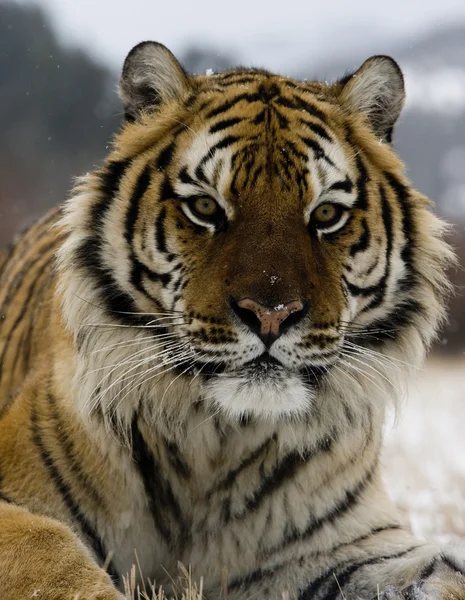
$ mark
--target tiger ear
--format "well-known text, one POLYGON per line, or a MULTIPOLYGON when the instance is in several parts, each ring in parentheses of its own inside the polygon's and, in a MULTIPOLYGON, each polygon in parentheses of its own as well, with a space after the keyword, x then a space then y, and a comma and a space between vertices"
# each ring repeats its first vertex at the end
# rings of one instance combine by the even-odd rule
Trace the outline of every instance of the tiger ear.
POLYGON ((343 86, 340 95, 340 99, 350 110, 364 114, 373 132, 384 141, 391 142, 394 125, 399 117, 405 100, 405 91, 404 78, 401 70, 397 63, 389 56, 379 55, 372 57, 365 61, 357 71, 347 76, 338 83, 343 86))
POLYGON ((142 111, 150 110, 167 101, 180 97, 190 89, 189 77, 172 53, 162 44, 148 41, 136 45, 129 53, 125 60, 119 86, 119 93, 125 108, 126 119, 134 121, 142 111))

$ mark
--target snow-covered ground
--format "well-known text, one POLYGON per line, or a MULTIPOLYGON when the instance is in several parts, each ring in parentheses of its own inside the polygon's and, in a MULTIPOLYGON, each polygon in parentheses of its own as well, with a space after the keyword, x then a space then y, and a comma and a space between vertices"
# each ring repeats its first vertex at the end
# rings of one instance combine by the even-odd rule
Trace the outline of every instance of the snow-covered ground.
POLYGON ((398 414, 396 423, 388 425, 383 459, 387 489, 401 508, 407 513, 415 533, 438 541, 457 542, 465 547, 465 360, 443 361, 434 360, 428 363, 424 371, 419 371, 416 380, 410 386, 408 397, 398 414))

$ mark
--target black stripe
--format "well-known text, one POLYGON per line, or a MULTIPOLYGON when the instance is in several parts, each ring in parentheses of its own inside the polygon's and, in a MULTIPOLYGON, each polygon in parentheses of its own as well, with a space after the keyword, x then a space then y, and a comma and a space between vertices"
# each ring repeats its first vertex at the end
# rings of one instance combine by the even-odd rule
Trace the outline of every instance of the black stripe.
MULTIPOLYGON (((325 593, 324 600, 337 600, 345 586, 356 572, 363 567, 374 565, 389 560, 395 560, 403 557, 413 551, 421 547, 417 545, 393 554, 386 555, 379 557, 375 557, 358 562, 347 567, 338 575, 333 568, 332 572, 326 577, 333 579, 329 588, 325 593)), ((309 598, 314 596, 308 596, 309 598)))
POLYGON ((162 184, 160 188, 160 194, 159 198, 160 202, 164 202, 178 198, 178 196, 174 190, 173 186, 168 176, 169 175, 165 175, 162 184))
POLYGON ((139 213, 139 205, 140 201, 146 192, 151 182, 151 169, 149 165, 146 165, 138 177, 135 188, 130 199, 129 206, 126 216, 125 229, 125 238, 131 249, 131 253, 133 254, 132 247, 135 228, 139 213))
POLYGON ((132 297, 121 288, 115 279, 111 270, 103 265, 101 261, 101 241, 96 237, 84 240, 74 253, 74 262, 87 271, 87 277, 93 280, 95 286, 98 292, 100 301, 107 312, 117 314, 119 320, 125 324, 132 325, 140 325, 144 322, 139 316, 132 314, 138 312, 137 306, 132 297))
POLYGON ((312 131, 320 137, 330 142, 334 142, 332 138, 324 128, 320 125, 315 123, 309 122, 303 119, 300 119, 300 123, 312 131))
POLYGON ((410 289, 416 282, 413 253, 415 246, 415 230, 411 204, 410 203, 410 194, 408 188, 403 184, 391 173, 385 171, 384 175, 386 180, 397 200, 402 216, 402 228, 404 237, 406 241, 402 251, 401 256, 406 268, 406 274, 404 278, 405 289, 410 289))
POLYGON ((0 356, 0 381, 2 379, 5 360, 6 355, 12 338, 17 328, 23 319, 31 302, 35 299, 36 288, 39 283, 40 277, 45 270, 52 267, 52 255, 48 256, 44 253, 53 249, 54 251, 56 244, 55 239, 53 242, 48 244, 37 257, 37 258, 28 265, 28 272, 41 260, 45 257, 46 260, 37 273, 34 273, 34 278, 26 293, 20 312, 17 315, 6 337, 1 355, 0 356))
POLYGON ((256 77, 252 75, 248 76, 240 76, 236 78, 232 78, 228 81, 222 81, 223 87, 227 88, 235 86, 247 84, 252 83, 256 83, 257 81, 256 77))
POLYGON ((391 341, 395 340, 404 328, 414 324, 415 320, 415 315, 424 313, 424 307, 416 300, 410 299, 399 304, 386 316, 373 322, 370 327, 377 330, 376 337, 377 341, 391 341))
MULTIPOLYGON (((266 578, 275 576, 281 571, 291 565, 295 566, 297 561, 299 565, 303 565, 306 560, 309 564, 317 560, 322 557, 326 558, 342 548, 356 544, 372 536, 385 531, 391 530, 397 530, 402 528, 397 524, 379 527, 371 530, 367 533, 357 538, 353 539, 348 542, 344 542, 324 551, 319 551, 302 554, 298 559, 293 558, 269 569, 264 569, 260 568, 253 571, 242 577, 234 579, 228 586, 228 590, 231 590, 244 587, 262 580, 266 578)), ((318 584, 328 573, 332 573, 332 569, 323 576, 317 578, 313 583, 318 584)), ((314 600, 314 596, 310 595, 307 600, 314 600)), ((305 593, 305 589, 301 594, 305 593)))
POLYGON ((366 219, 364 217, 361 222, 362 229, 362 233, 360 237, 357 242, 352 245, 350 249, 350 256, 353 257, 358 253, 364 251, 368 248, 370 242, 370 238, 371 238, 366 219))
POLYGON ((275 100, 276 103, 289 109, 294 110, 301 111, 303 110, 322 121, 323 123, 327 123, 327 119, 326 115, 312 104, 304 100, 298 96, 294 96, 290 99, 282 96, 275 100))
POLYGON ((3 262, 0 267, 0 282, 7 269, 7 268, 10 264, 10 259, 16 249, 16 245, 12 243, 8 245, 8 246, 4 251, 4 258, 3 262))
POLYGON ((157 463, 153 454, 149 448, 137 424, 137 419, 135 418, 132 425, 132 454, 142 480, 155 526, 166 543, 172 549, 181 552, 182 548, 190 541, 190 528, 187 524, 178 501, 169 482, 163 475, 161 468, 157 463))
POLYGON ((391 270, 391 266, 393 242, 393 232, 392 213, 390 205, 387 199, 385 189, 381 183, 379 186, 379 191, 382 209, 382 219, 385 231, 386 239, 385 264, 384 274, 378 284, 378 290, 374 298, 370 301, 368 305, 364 307, 363 312, 366 312, 379 306, 383 302, 388 280, 391 270))
POLYGON ((206 494, 207 498, 210 498, 216 492, 228 489, 232 486, 237 477, 240 473, 251 465, 261 456, 266 453, 275 438, 271 437, 266 440, 253 451, 244 459, 241 462, 238 466, 228 472, 226 476, 215 484, 206 494))
POLYGON ((249 497, 245 500, 245 510, 232 516, 236 518, 244 518, 249 512, 256 511, 262 502, 288 481, 294 477, 299 469, 307 465, 309 461, 316 457, 320 452, 331 452, 334 441, 330 436, 326 436, 317 442, 314 446, 303 451, 294 451, 285 456, 275 467, 268 476, 262 476, 259 488, 249 497))
POLYGON ((284 146, 285 150, 290 153, 296 158, 302 160, 303 160, 306 164, 308 160, 308 156, 304 153, 299 150, 298 149, 294 143, 288 140, 286 140, 284 146))
MULTIPOLYGON (((299 559, 293 558, 269 569, 264 569, 260 568, 253 571, 244 576, 232 580, 228 587, 228 591, 245 587, 263 580, 268 577, 275 577, 280 572, 290 565, 295 565, 298 561, 301 565, 305 560, 309 563, 314 562, 321 557, 327 557, 344 547, 355 545, 379 533, 390 530, 398 530, 402 528, 398 525, 394 524, 380 527, 370 530, 369 532, 347 542, 344 542, 324 551, 318 551, 307 554, 303 554, 299 559)), ((312 584, 317 584, 327 575, 328 571, 324 576, 319 576, 312 584)), ((314 600, 313 595, 308 599, 314 600)), ((306 590, 300 593, 304 594, 306 590)))
POLYGON ((265 118, 265 110, 262 110, 256 115, 252 121, 253 124, 258 125, 264 122, 265 118))
POLYGON ((253 174, 249 172, 249 181, 248 185, 252 188, 256 185, 258 178, 263 171, 264 170, 263 165, 259 165, 254 171, 253 174))
POLYGON ((228 135, 209 148, 206 153, 202 158, 195 170, 195 174, 198 179, 210 184, 213 183, 209 181, 205 175, 204 166, 209 160, 213 158, 216 152, 220 150, 228 147, 236 142, 241 139, 239 136, 228 135))
POLYGON ((140 262, 135 254, 133 241, 135 233, 135 229, 139 214, 140 202, 151 183, 151 168, 147 164, 138 177, 136 185, 132 195, 126 217, 125 232, 125 238, 129 248, 129 256, 131 263, 131 276, 130 283, 151 300, 155 300, 147 292, 143 285, 142 279, 145 274, 151 281, 159 282, 164 286, 168 285, 171 280, 171 273, 156 273, 140 262))
POLYGON ((422 584, 423 580, 425 580, 429 578, 433 573, 438 564, 438 558, 440 558, 436 556, 427 564, 421 572, 418 577, 418 579, 422 584))
POLYGON ((103 496, 98 491, 91 481, 88 474, 83 470, 82 465, 78 462, 73 441, 69 438, 62 420, 57 406, 55 397, 49 392, 47 396, 49 406, 50 414, 55 422, 56 426, 54 430, 56 434, 56 440, 59 446, 62 450, 65 456, 67 465, 69 469, 79 482, 79 486, 83 491, 84 494, 92 498, 92 501, 100 507, 104 507, 105 503, 103 496))
POLYGON ((220 121, 216 123, 210 127, 209 132, 211 134, 218 132, 231 127, 234 125, 243 121, 243 119, 238 117, 234 117, 234 118, 227 119, 220 121))
POLYGON ((285 130, 289 129, 289 122, 288 118, 275 109, 273 113, 277 119, 278 120, 279 128, 283 130, 285 130))
POLYGON ((210 119, 231 109, 237 104, 243 100, 249 103, 257 102, 261 100, 260 94, 256 93, 243 93, 233 98, 216 108, 212 110, 206 115, 206 119, 210 119))
POLYGON ((159 252, 163 253, 167 253, 168 251, 166 243, 166 238, 164 226, 165 221, 166 217, 166 208, 167 207, 163 206, 156 220, 156 228, 155 233, 156 245, 159 252))
POLYGON ((257 76, 270 74, 266 70, 262 69, 252 68, 237 67, 217 75, 218 80, 222 83, 225 83, 229 80, 234 79, 237 77, 248 76, 253 77, 254 82, 260 80, 257 76))
MULTIPOLYGON (((347 562, 346 561, 329 569, 315 580, 304 590, 300 594, 298 600, 314 600, 319 590, 326 584, 330 582, 336 585, 338 593, 339 591, 339 586, 335 582, 334 578, 336 570, 347 566, 347 562)), ((367 561, 356 563, 358 568, 373 563, 370 561, 380 561, 385 560, 391 556, 396 558, 396 555, 389 555, 389 556, 369 558, 367 561)), ((324 600, 328 599, 327 593, 324 594, 324 600)), ((418 548, 416 545, 413 549, 418 548)), ((405 553, 403 550, 401 554, 405 553)), ((352 567, 355 567, 353 563, 352 567)))
POLYGON ((131 296, 121 289, 115 279, 111 270, 102 263, 101 255, 102 245, 102 233, 105 216, 111 205, 115 194, 119 191, 120 183, 127 169, 131 163, 131 158, 121 161, 113 161, 107 164, 100 176, 100 186, 102 197, 93 207, 91 211, 91 218, 89 227, 94 235, 84 240, 76 250, 74 256, 75 263, 87 271, 87 276, 93 280, 99 294, 100 301, 108 312, 118 314, 120 321, 130 325, 141 324, 141 317, 129 314, 138 310, 131 296))
MULTIPOLYGON (((205 162, 213 156, 217 151, 228 147, 236 142, 242 138, 238 136, 229 135, 220 140, 209 149, 208 153, 202 160, 202 162, 205 162)), ((248 141, 251 139, 253 138, 249 138, 248 141)))
POLYGON ((286 189, 288 190, 292 189, 290 184, 294 181, 294 177, 291 172, 287 158, 282 158, 274 163, 275 171, 276 176, 277 174, 278 180, 281 179, 280 183, 283 184, 286 189))
MULTIPOLYGON (((15 252, 10 263, 13 267, 13 276, 8 283, 2 303, 1 308, 3 314, 5 314, 11 302, 15 297, 24 279, 28 276, 30 267, 37 263, 40 259, 41 253, 46 252, 53 244, 57 245, 58 237, 54 242, 50 243, 50 236, 48 228, 44 230, 39 228, 38 236, 34 235, 37 227, 45 225, 50 220, 57 220, 56 211, 54 211, 45 218, 35 224, 28 232, 27 236, 21 239, 15 248, 15 252), (26 264, 29 268, 20 269, 15 271, 14 266, 21 263, 26 264), (32 260, 25 258, 27 252, 32 249, 32 260), (42 248, 40 244, 45 237, 46 242, 42 248)), ((1 320, 1 327, 8 323, 1 320)))
POLYGON ((342 497, 323 515, 317 519, 311 518, 306 528, 302 531, 295 530, 284 536, 281 542, 267 552, 267 556, 280 552, 285 548, 294 543, 302 541, 311 537, 321 529, 326 524, 340 518, 345 514, 356 504, 363 493, 372 480, 376 468, 378 463, 377 457, 373 465, 351 489, 344 491, 342 497))
POLYGON ((379 306, 383 301, 387 283, 390 274, 393 242, 392 238, 393 234, 392 215, 391 208, 387 199, 384 188, 380 183, 379 188, 382 210, 382 219, 385 231, 386 238, 385 267, 383 275, 376 284, 365 287, 361 287, 349 282, 343 274, 342 278, 347 287, 349 293, 355 296, 367 297, 374 294, 374 298, 364 307, 362 312, 366 312, 379 306))
POLYGON ((465 568, 462 566, 457 565, 451 558, 446 556, 443 554, 441 554, 441 561, 448 567, 456 573, 461 574, 459 575, 465 576, 465 568))
POLYGON ((174 151, 175 147, 175 142, 173 141, 161 150, 159 154, 155 160, 155 168, 159 171, 163 171, 170 165, 174 151))
POLYGON ((178 447, 175 443, 165 440, 165 445, 168 459, 175 472, 183 478, 186 479, 190 478, 191 472, 190 467, 182 457, 178 447))
POLYGON ((344 274, 342 278, 348 290, 351 295, 356 296, 367 297, 377 293, 379 290, 379 283, 375 284, 371 286, 364 287, 358 286, 348 281, 344 274))
MULTIPOLYGON (((57 467, 51 455, 45 447, 41 434, 40 425, 35 404, 31 410, 31 424, 32 440, 38 450, 43 463, 51 479, 62 498, 74 520, 78 523, 83 533, 87 537, 100 565, 104 564, 108 554, 101 540, 96 531, 87 518, 81 511, 72 494, 71 490, 64 480, 57 467)), ((119 576, 111 560, 108 567, 108 572, 115 581, 119 581, 119 576)))
POLYGON ((110 207, 114 196, 119 190, 121 180, 132 161, 128 159, 121 161, 112 161, 108 163, 103 171, 100 175, 100 186, 101 197, 99 201, 94 204, 91 210, 89 227, 91 231, 97 235, 100 235, 106 213, 110 207))
MULTIPOLYGON (((26 347, 23 358, 24 364, 24 372, 27 372, 29 368, 32 348, 32 339, 34 328, 37 322, 37 317, 38 313, 42 313, 43 301, 43 297, 45 292, 50 289, 50 283, 54 278, 56 274, 54 268, 44 280, 36 295, 36 304, 32 312, 28 328, 24 330, 25 340, 26 341, 25 346, 26 347)), ((50 321, 51 315, 47 314, 47 323, 50 321)))
POLYGON ((356 159, 356 166, 359 173, 356 184, 357 188, 357 199, 353 207, 358 208, 365 211, 368 207, 368 201, 367 184, 370 179, 366 168, 364 162, 359 154, 357 154, 356 159))
POLYGON ((61 206, 50 211, 45 215, 24 229, 15 239, 13 243, 14 257, 14 263, 18 263, 23 262, 23 259, 28 251, 32 248, 35 250, 36 246, 41 242, 43 238, 48 238, 52 224, 57 221, 60 216, 61 210, 61 206))
POLYGON ((341 190, 345 192, 350 193, 353 189, 354 185, 350 178, 347 176, 344 181, 339 181, 333 184, 329 187, 329 191, 336 190, 341 190))
POLYGON ((300 136, 301 141, 314 153, 314 155, 317 160, 321 159, 325 161, 332 166, 335 166, 333 161, 327 156, 322 147, 317 141, 307 137, 300 136))
POLYGON ((298 110, 305 110, 306 112, 322 121, 323 123, 327 123, 328 119, 326 114, 320 110, 314 105, 309 102, 298 96, 294 96, 294 101, 298 110))
POLYGON ((17 504, 14 502, 8 497, 0 490, 0 501, 2 501, 9 504, 17 504))
POLYGON ((180 181, 186 184, 197 185, 197 183, 189 174, 186 166, 184 166, 179 173, 179 177, 180 181))
POLYGON ((17 398, 20 396, 20 392, 22 391, 22 387, 18 386, 14 391, 7 396, 6 402, 3 403, 3 405, 0 405, 0 420, 5 417, 8 412, 13 405, 17 398))
MULTIPOLYGON (((34 295, 34 307, 29 313, 28 323, 23 328, 20 339, 16 342, 16 347, 13 359, 11 363, 13 366, 13 370, 10 374, 13 376, 16 369, 21 370, 22 374, 28 371, 33 335, 34 326, 37 322, 36 318, 37 312, 41 310, 44 291, 49 290, 50 282, 55 277, 55 270, 51 268, 49 273, 40 281, 40 285, 34 295), (23 360, 20 359, 22 355, 23 360)), ((41 278, 43 274, 46 270, 45 269, 38 275, 37 280, 41 278)), ((45 315, 49 320, 49 314, 45 315)))

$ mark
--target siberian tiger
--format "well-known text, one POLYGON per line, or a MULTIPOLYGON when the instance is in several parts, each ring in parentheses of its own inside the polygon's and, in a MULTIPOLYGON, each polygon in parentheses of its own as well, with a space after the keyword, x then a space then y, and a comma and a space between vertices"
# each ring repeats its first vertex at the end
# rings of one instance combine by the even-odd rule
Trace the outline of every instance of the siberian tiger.
POLYGON ((179 560, 191 566, 194 578, 203 577, 205 597, 280 599, 284 591, 301 600, 346 598, 465 599, 464 561, 411 535, 383 490, 379 462, 385 406, 395 398, 410 365, 419 365, 445 314, 444 303, 449 287, 445 273, 454 256, 444 240, 445 225, 430 211, 430 202, 410 185, 391 146, 392 131, 404 101, 403 75, 394 60, 383 55, 370 58, 356 72, 335 83, 302 82, 255 69, 234 69, 220 74, 189 76, 165 46, 147 41, 135 47, 127 57, 119 86, 127 117, 102 168, 81 178, 68 202, 32 226, 4 256, 1 275, 0 446, 0 593, 2 600, 121 599, 121 580, 138 556, 141 572, 166 588, 179 560))

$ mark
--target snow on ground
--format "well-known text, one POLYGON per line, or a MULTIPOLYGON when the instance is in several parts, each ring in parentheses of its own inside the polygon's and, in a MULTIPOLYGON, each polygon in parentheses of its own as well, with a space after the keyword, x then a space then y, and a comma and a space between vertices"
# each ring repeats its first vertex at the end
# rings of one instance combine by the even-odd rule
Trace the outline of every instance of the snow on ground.
POLYGON ((397 422, 388 424, 383 460, 386 486, 391 496, 408 516, 414 533, 442 542, 457 542, 465 547, 465 359, 450 361, 434 361, 429 363, 424 370, 420 371, 410 387, 408 397, 397 417, 397 422))

